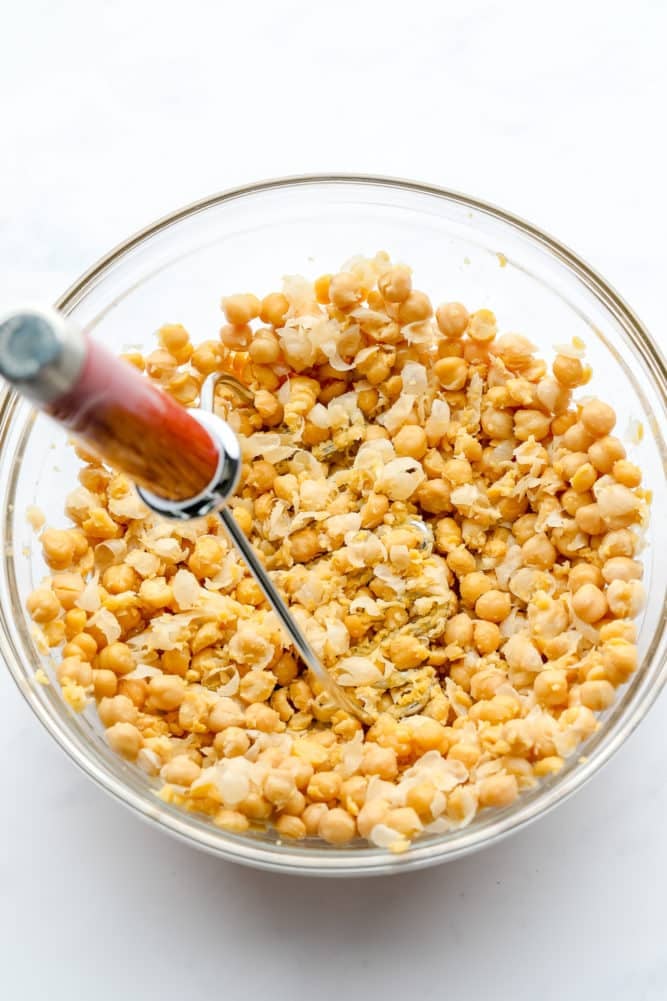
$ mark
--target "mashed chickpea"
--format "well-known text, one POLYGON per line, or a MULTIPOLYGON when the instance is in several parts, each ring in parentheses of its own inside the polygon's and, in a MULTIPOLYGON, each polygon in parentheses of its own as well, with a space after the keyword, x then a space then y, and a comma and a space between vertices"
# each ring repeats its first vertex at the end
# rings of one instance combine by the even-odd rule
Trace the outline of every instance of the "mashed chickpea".
POLYGON ((196 345, 180 323, 161 328, 155 351, 127 359, 185 406, 196 405, 203 380, 212 373, 229 375, 245 386, 243 397, 221 380, 214 406, 240 438, 244 467, 232 510, 321 659, 342 686, 350 688, 373 722, 367 727, 341 709, 298 662, 260 591, 212 516, 187 524, 161 522, 143 506, 125 477, 114 475, 83 453, 78 485, 67 500, 68 527, 45 527, 35 518, 49 574, 26 601, 35 628, 59 655, 55 677, 74 710, 94 702, 110 747, 151 776, 165 801, 208 816, 214 825, 236 834, 270 823, 280 839, 316 838, 339 847, 361 838, 400 853, 416 836, 461 828, 481 809, 506 807, 540 779, 558 772, 637 668, 635 618, 643 602, 642 565, 637 556, 648 509, 640 471, 613 433, 617 416, 607 402, 582 395, 590 376, 578 345, 560 347, 550 370, 526 336, 500 331, 493 312, 451 301, 438 304, 416 286, 411 270, 380 252, 373 259, 353 258, 338 272, 315 279, 286 278, 281 290, 224 296, 221 332, 196 345))

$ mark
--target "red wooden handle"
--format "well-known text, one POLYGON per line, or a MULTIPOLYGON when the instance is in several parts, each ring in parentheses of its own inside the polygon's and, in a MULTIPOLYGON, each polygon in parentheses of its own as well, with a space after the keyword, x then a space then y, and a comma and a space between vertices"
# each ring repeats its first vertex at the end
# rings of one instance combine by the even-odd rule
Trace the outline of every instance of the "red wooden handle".
POLYGON ((153 384, 133 366, 118 358, 97 342, 86 338, 87 350, 83 368, 73 388, 49 406, 47 412, 70 429, 94 454, 154 493, 169 500, 182 501, 198 495, 210 484, 216 474, 219 458, 218 448, 209 434, 186 410, 153 384))

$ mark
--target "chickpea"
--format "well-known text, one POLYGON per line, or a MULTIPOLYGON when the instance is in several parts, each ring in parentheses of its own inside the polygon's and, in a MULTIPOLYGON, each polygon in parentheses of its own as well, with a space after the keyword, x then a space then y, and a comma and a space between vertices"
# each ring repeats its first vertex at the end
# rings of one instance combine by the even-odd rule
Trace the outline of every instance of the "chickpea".
POLYGON ((282 327, 284 323, 289 307, 289 303, 286 297, 281 293, 270 293, 262 300, 259 315, 262 322, 277 328, 282 327))
POLYGON ((139 591, 139 596, 143 605, 150 609, 155 610, 167 607, 173 601, 173 593, 171 588, 167 583, 165 577, 156 577, 142 582, 139 591))
POLYGON ((595 438, 582 423, 576 422, 566 430, 562 437, 562 443, 563 447, 571 451, 578 452, 583 452, 590 448, 595 438))
POLYGON ((281 720, 277 712, 266 705, 262 703, 253 703, 246 708, 245 717, 246 726, 251 729, 257 729, 265 733, 272 733, 279 732, 285 729, 284 725, 281 720))
POLYGON ((585 582, 574 594, 572 598, 572 605, 575 612, 582 621, 592 624, 601 620, 608 611, 607 600, 604 593, 594 584, 585 582))
POLYGON ((579 563, 572 567, 568 576, 568 586, 571 592, 575 592, 585 584, 592 584, 599 588, 603 586, 603 578, 599 568, 593 564, 583 563, 579 563))
POLYGON ((391 639, 389 646, 389 656, 397 670, 406 670, 417 667, 428 659, 429 653, 428 647, 419 641, 415 636, 398 634, 391 639))
POLYGON ((389 501, 386 495, 371 493, 368 497, 360 512, 361 516, 361 527, 365 529, 372 529, 378 527, 382 522, 389 509, 389 501))
POLYGON ((548 538, 544 533, 538 533, 525 541, 521 548, 522 560, 524 565, 544 570, 550 570, 556 561, 557 557, 556 549, 548 538))
POLYGON ((481 421, 482 428, 486 435, 493 440, 501 441, 512 437, 514 426, 514 419, 511 412, 489 407, 482 412, 481 421))
POLYGON ((176 675, 165 675, 151 678, 148 684, 150 698, 157 709, 167 711, 177 709, 183 701, 186 691, 186 685, 182 678, 176 675))
POLYGON ((599 535, 603 533, 605 529, 605 523, 597 503, 591 503, 578 508, 574 516, 578 528, 585 533, 592 535, 599 535))
POLYGON ((110 594, 120 594, 129 591, 136 591, 138 584, 138 577, 133 568, 124 564, 108 567, 102 576, 102 585, 110 594))
POLYGON ((213 816, 213 823, 218 827, 231 833, 238 834, 244 833, 250 828, 250 823, 247 817, 238 811, 222 808, 213 816))
POLYGON ((329 286, 329 297, 332 303, 340 310, 345 312, 353 309, 362 301, 362 291, 356 276, 349 272, 340 272, 332 277, 329 286))
POLYGON ((240 326, 247 324, 252 320, 260 315, 261 304, 255 295, 248 294, 238 294, 228 297, 224 297, 221 303, 222 309, 229 324, 240 326))
POLYGON ((457 302, 448 302, 440 305, 436 311, 436 319, 440 332, 447 338, 451 340, 457 340, 463 337, 469 322, 469 315, 465 306, 457 302))
POLYGON ((241 680, 239 690, 239 694, 242 700, 247 703, 259 703, 267 701, 270 697, 276 685, 276 678, 271 672, 262 670, 258 671, 253 670, 248 672, 241 680))
POLYGON ((432 305, 427 295, 422 292, 413 290, 409 293, 408 297, 399 304, 398 309, 398 320, 401 325, 406 325, 427 320, 433 315, 433 310, 432 305))
POLYGON ((641 470, 635 464, 623 459, 619 459, 614 462, 612 469, 612 474, 617 482, 629 488, 635 488, 641 484, 642 476, 641 470))
POLYGON ((527 441, 531 436, 536 440, 542 440, 549 434, 551 422, 549 416, 544 414, 540 411, 528 409, 520 409, 515 411, 514 420, 514 435, 520 441, 527 441))
POLYGON ((595 681, 587 681, 582 684, 580 688, 580 696, 582 705, 594 711, 602 711, 610 707, 613 703, 615 699, 615 691, 613 686, 606 680, 599 680, 595 681))
POLYGON ((462 612, 455 615, 447 621, 445 629, 445 640, 447 644, 454 644, 463 648, 469 647, 472 644, 474 627, 472 621, 467 613, 462 612))
POLYGON ((561 705, 567 703, 568 689, 567 675, 564 670, 556 669, 545 669, 536 675, 534 686, 535 695, 540 703, 547 706, 561 705))
POLYGON ((479 803, 481 807, 494 807, 501 808, 510 805, 518 797, 518 784, 515 776, 500 773, 481 780, 478 785, 479 803))
POLYGON ((511 608, 511 599, 508 593, 492 588, 481 594, 475 603, 475 612, 478 617, 493 623, 500 623, 509 615, 511 608))
POLYGON ((395 779, 398 772, 398 768, 396 752, 390 748, 386 748, 375 745, 366 746, 363 756, 361 766, 361 773, 365 775, 379 775, 380 778, 389 781, 395 779))
POLYGON ((239 527, 245 535, 249 535, 252 530, 253 522, 253 517, 248 508, 239 505, 235 506, 233 511, 234 517, 239 527))
POLYGON ((117 642, 110 645, 102 649, 99 655, 99 665, 100 669, 113 671, 116 674, 121 676, 130 673, 135 667, 135 661, 130 647, 123 643, 117 642))
POLYGON ((487 592, 493 590, 493 583, 486 574, 480 571, 476 571, 461 578, 460 583, 460 592, 461 598, 467 605, 475 605, 478 599, 487 592))
POLYGON ((183 786, 190 786, 201 775, 201 767, 191 759, 188 755, 181 754, 175 756, 162 767, 160 774, 164 781, 174 785, 183 786))
POLYGON ((427 450, 427 439, 425 430, 421 427, 413 425, 405 425, 396 435, 393 442, 397 456, 408 456, 419 460, 423 458, 427 450))
POLYGON ((328 771, 321 771, 314 774, 307 786, 306 795, 312 800, 318 802, 329 802, 338 798, 341 790, 342 779, 336 772, 328 771))
POLYGON ((474 639, 474 643, 479 653, 483 655, 487 655, 497 650, 501 644, 502 636, 498 627, 495 623, 483 620, 475 622, 473 631, 474 639))
POLYGON ((436 750, 443 754, 447 751, 448 743, 445 727, 435 720, 427 717, 420 717, 418 724, 412 730, 412 741, 419 756, 432 750, 436 750))
POLYGON ((269 427, 273 427, 283 422, 284 408, 274 394, 266 389, 259 389, 254 396, 254 406, 262 420, 263 424, 269 427))
POLYGON ((612 436, 605 436, 590 444, 588 451, 591 463, 602 475, 611 473, 614 465, 617 461, 625 458, 626 454, 625 449, 620 440, 612 436))
POLYGON ((459 577, 472 573, 476 570, 476 561, 473 555, 463 546, 457 546, 446 556, 446 563, 450 570, 459 577))
POLYGON ((59 684, 63 685, 67 682, 80 685, 85 688, 92 684, 93 679, 91 665, 87 663, 76 656, 67 656, 57 665, 56 674, 59 684))
POLYGON ((213 745, 217 755, 221 758, 229 758, 238 757, 245 754, 248 750, 250 746, 250 740, 244 730, 237 726, 229 726, 216 734, 213 745))
POLYGON ((72 564, 74 553, 74 544, 69 531, 46 528, 42 534, 41 540, 45 560, 52 569, 65 570, 72 564))
POLYGON ((645 596, 643 586, 639 580, 632 579, 628 581, 617 579, 608 584, 607 597, 610 612, 616 617, 623 618, 634 618, 642 608, 645 596))
POLYGON ((322 550, 319 539, 319 533, 313 528, 305 528, 298 531, 291 536, 289 541, 291 555, 295 562, 300 563, 307 563, 314 559, 322 550))
POLYGON ((602 659, 606 675, 611 682, 616 685, 625 683, 636 670, 638 665, 638 655, 635 643, 636 637, 631 634, 631 638, 620 637, 608 639, 602 649, 602 659))
POLYGON ((573 489, 579 494, 584 494, 592 488, 597 478, 597 471, 591 463, 585 463, 576 470, 571 479, 573 489))
POLYGON ((219 342, 210 340, 202 343, 194 350, 191 358, 191 362, 194 368, 203 375, 207 376, 218 370, 222 361, 222 349, 219 342))
POLYGON ((28 611, 34 621, 40 624, 52 622, 59 614, 61 610, 60 603, 54 592, 46 588, 38 588, 30 594, 27 600, 26 605, 28 611))
POLYGON ((634 579, 640 579, 642 575, 642 565, 636 561, 624 556, 617 556, 607 560, 602 568, 602 576, 607 583, 611 583, 614 580, 619 580, 628 581, 634 579))
POLYGON ((427 513, 439 515, 451 510, 450 493, 449 487, 445 481, 441 479, 432 479, 423 482, 419 487, 416 493, 416 497, 422 509, 427 513))
POLYGON ((609 405, 598 400, 591 400, 582 407, 580 415, 580 420, 583 426, 596 438, 601 438, 609 434, 612 430, 616 422, 616 416, 614 410, 609 405))
POLYGON ((381 276, 378 281, 378 288, 384 300, 391 303, 404 303, 408 298, 412 288, 411 274, 410 269, 402 265, 398 265, 390 269, 381 276))
POLYGON ((124 722, 116 722, 106 730, 106 738, 111 748, 120 755, 130 760, 134 760, 143 745, 143 738, 137 727, 130 723, 124 722))
POLYGON ((347 843, 356 836, 356 824, 354 818, 345 810, 341 808, 334 808, 323 815, 318 825, 318 833, 321 838, 331 844, 340 845, 347 843))
POLYGON ((468 325, 468 336, 475 342, 486 344, 493 340, 497 332, 496 318, 493 312, 487 309, 480 309, 471 315, 468 325))
POLYGON ((111 697, 103 697, 98 704, 98 713, 100 720, 107 729, 116 723, 135 723, 138 717, 138 711, 136 707, 127 696, 120 695, 116 695, 111 697))
POLYGON ((283 814, 275 820, 274 825, 275 829, 280 836, 289 838, 295 840, 305 838, 307 833, 305 824, 298 816, 294 816, 287 814, 283 814))
POLYGON ((555 378, 564 386, 571 389, 584 384, 585 378, 584 366, 579 358, 562 355, 556 355, 553 365, 553 370, 555 378))

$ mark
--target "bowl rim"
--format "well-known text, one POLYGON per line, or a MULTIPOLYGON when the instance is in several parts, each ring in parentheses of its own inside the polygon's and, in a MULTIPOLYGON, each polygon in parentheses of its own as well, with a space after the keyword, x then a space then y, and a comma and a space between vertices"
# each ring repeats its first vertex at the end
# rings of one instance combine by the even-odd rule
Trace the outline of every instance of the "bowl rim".
MULTIPOLYGON (((638 695, 631 710, 623 712, 612 733, 596 747, 595 753, 559 781, 542 786, 542 794, 496 814, 497 819, 481 828, 475 836, 469 827, 448 836, 446 840, 418 842, 401 858, 383 850, 316 850, 288 845, 266 846, 246 838, 242 840, 210 826, 210 830, 184 811, 176 811, 137 792, 108 770, 97 766, 75 740, 64 720, 27 685, 3 624, 0 630, 0 652, 18 688, 43 726, 74 763, 101 787, 139 815, 177 837, 228 860, 281 873, 337 876, 380 875, 417 869, 457 858, 496 842, 541 817, 578 790, 612 757, 652 707, 667 681, 667 660, 658 665, 658 677, 638 695)), ((644 361, 663 399, 667 398, 667 363, 660 349, 634 311, 606 280, 568 247, 530 222, 489 202, 439 186, 386 176, 348 173, 315 173, 274 178, 229 188, 193 202, 159 218, 121 242, 85 271, 56 301, 56 307, 69 313, 94 282, 129 252, 163 230, 183 220, 234 199, 274 190, 330 184, 382 187, 441 198, 500 221, 529 237, 574 273, 618 321, 644 361)), ((0 388, 0 428, 5 426, 19 400, 13 391, 0 388)))

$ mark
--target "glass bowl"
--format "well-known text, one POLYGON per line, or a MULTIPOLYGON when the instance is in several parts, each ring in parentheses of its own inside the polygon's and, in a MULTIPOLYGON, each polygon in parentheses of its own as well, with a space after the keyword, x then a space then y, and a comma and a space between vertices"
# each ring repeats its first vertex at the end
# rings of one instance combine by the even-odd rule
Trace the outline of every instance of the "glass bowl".
POLYGON ((655 501, 644 556, 648 601, 640 623, 640 668, 604 716, 599 731, 569 759, 563 769, 503 811, 483 811, 468 828, 450 834, 421 838, 402 856, 361 844, 338 850, 316 842, 280 843, 274 832, 237 836, 218 830, 209 821, 168 806, 156 797, 154 781, 109 751, 93 709, 75 716, 61 699, 57 685, 42 686, 34 678, 38 666, 50 670, 36 648, 24 609, 25 597, 47 571, 25 514, 29 505, 37 505, 57 524, 76 475, 76 462, 62 432, 10 392, 0 396, 0 497, 5 545, 0 574, 0 650, 16 682, 38 718, 77 765, 122 802, 171 833, 227 859, 284 872, 330 875, 363 875, 402 871, 452 859, 491 843, 535 819, 574 792, 616 751, 649 709, 665 680, 667 561, 656 556, 667 549, 667 522, 658 514, 667 508, 665 452, 667 390, 665 362, 638 319, 608 284, 567 249, 531 225, 475 199, 436 188, 384 178, 324 176, 269 181, 217 195, 176 212, 127 240, 83 276, 59 301, 59 306, 118 352, 133 344, 149 351, 157 327, 166 322, 183 322, 195 340, 215 336, 220 323, 219 296, 248 289, 264 292, 278 287, 284 273, 314 275, 336 269, 350 256, 385 250, 414 267, 418 286, 436 297, 464 301, 470 308, 489 307, 497 313, 500 329, 524 332, 550 360, 556 345, 577 336, 586 342, 594 374, 590 389, 616 406, 619 432, 628 434, 630 456, 641 465, 655 501))

